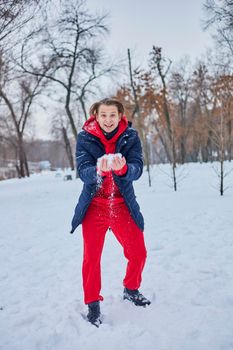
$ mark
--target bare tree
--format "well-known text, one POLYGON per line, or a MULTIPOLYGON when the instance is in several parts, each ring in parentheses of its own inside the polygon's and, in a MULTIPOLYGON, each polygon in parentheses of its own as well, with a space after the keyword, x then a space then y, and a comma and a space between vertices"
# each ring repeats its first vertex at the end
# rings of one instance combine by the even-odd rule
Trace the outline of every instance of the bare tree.
POLYGON ((29 170, 24 145, 24 135, 27 123, 31 115, 31 111, 33 103, 38 95, 41 93, 42 85, 42 77, 36 77, 33 79, 23 76, 20 77, 14 76, 10 78, 7 74, 7 65, 2 64, 0 68, 1 77, 0 86, 0 98, 3 103, 2 109, 3 109, 6 119, 12 122, 6 121, 9 126, 10 123, 10 129, 14 131, 14 136, 11 135, 10 139, 17 140, 17 158, 20 163, 16 162, 17 169, 19 177, 29 176, 29 170))
POLYGON ((171 112, 169 106, 168 94, 168 90, 166 80, 171 64, 170 60, 166 63, 163 57, 161 48, 153 46, 151 53, 151 58, 150 62, 152 71, 154 71, 159 77, 161 81, 162 85, 161 93, 162 97, 163 105, 163 111, 164 119, 166 123, 166 127, 167 141, 169 153, 169 159, 171 160, 173 177, 173 182, 174 190, 177 190, 176 167, 176 161, 175 138, 174 131, 171 118, 171 112))
POLYGON ((186 162, 187 154, 187 137, 191 130, 189 125, 188 118, 188 109, 191 96, 191 74, 187 71, 188 61, 186 60, 182 60, 177 68, 172 71, 171 78, 169 84, 170 91, 174 101, 176 105, 177 115, 176 128, 177 142, 179 142, 180 155, 179 159, 182 164, 186 162))
POLYGON ((214 147, 212 143, 212 128, 210 127, 213 122, 213 114, 215 111, 217 100, 216 102, 216 97, 212 90, 212 86, 214 79, 213 75, 209 71, 206 64, 200 61, 195 68, 193 72, 192 79, 192 91, 191 116, 191 120, 193 124, 193 140, 195 151, 197 155, 197 159, 204 162, 213 161, 213 157, 214 147))
POLYGON ((225 133, 224 120, 224 116, 222 112, 220 110, 219 119, 219 128, 217 129, 212 127, 212 137, 217 149, 218 149, 220 167, 220 171, 219 173, 216 169, 216 172, 220 180, 220 186, 219 188, 221 197, 224 193, 224 189, 225 191, 224 184, 225 173, 224 169, 225 153, 225 133))
POLYGON ((134 109, 131 118, 136 121, 137 126, 139 131, 139 134, 143 144, 143 148, 145 157, 146 167, 148 175, 149 188, 151 185, 150 164, 150 157, 149 150, 147 133, 146 133, 143 121, 143 117, 141 111, 139 100, 138 91, 137 93, 138 88, 135 82, 134 75, 138 72, 135 70, 133 75, 132 63, 131 58, 130 49, 128 49, 128 58, 129 68, 130 84, 132 91, 133 98, 134 104, 134 109))
POLYGON ((51 24, 47 21, 45 27, 38 32, 31 33, 22 50, 21 63, 21 67, 27 72, 31 74, 44 77, 58 86, 63 97, 66 114, 70 123, 72 132, 75 138, 77 135, 77 129, 75 123, 75 119, 72 113, 72 104, 77 103, 76 100, 80 101, 85 116, 86 116, 85 103, 85 99, 88 86, 95 80, 108 72, 110 68, 104 68, 101 64, 103 58, 101 54, 101 50, 94 47, 94 39, 102 37, 107 31, 107 27, 105 23, 106 16, 93 16, 86 10, 84 1, 61 1, 61 9, 57 20, 51 24), (33 61, 25 58, 24 52, 31 43, 35 44, 34 39, 37 38, 37 46, 41 48, 40 65, 33 69, 34 65, 33 61), (42 39, 38 40, 38 33, 42 39))
MULTIPOLYGON (((0 44, 2 49, 6 50, 9 46, 9 42, 10 42, 9 38, 13 39, 13 35, 17 34, 18 35, 22 28, 32 19, 33 19, 40 4, 41 0, 0 0, 0 44)), ((16 42, 16 40, 13 41, 16 42)))
POLYGON ((231 135, 231 125, 233 121, 232 113, 233 109, 232 102, 233 104, 232 85, 232 76, 222 76, 218 76, 213 84, 213 93, 215 94, 217 101, 217 105, 213 116, 214 120, 210 127, 212 130, 212 137, 215 148, 218 154, 218 159, 220 166, 220 170, 215 169, 220 181, 220 195, 222 196, 227 188, 224 183, 224 181, 229 172, 225 170, 224 163, 227 159, 227 158, 231 160, 231 146, 232 142, 231 135), (230 138, 229 135, 229 122, 230 124, 230 138))
POLYGON ((57 141, 61 141, 64 147, 71 170, 75 170, 73 169, 75 168, 72 154, 73 154, 73 149, 70 140, 69 136, 68 138, 69 132, 69 124, 67 119, 62 113, 62 111, 58 110, 54 116, 52 121, 52 125, 51 132, 57 141))
POLYGON ((225 136, 226 148, 225 152, 227 153, 227 157, 226 158, 230 161, 232 160, 233 154, 232 150, 233 144, 233 76, 230 74, 224 74, 219 77, 217 81, 217 84, 221 93, 220 97, 218 92, 217 97, 219 101, 221 95, 221 103, 222 112, 224 116, 225 124, 225 136))
POLYGON ((210 27, 214 27, 218 33, 216 38, 221 47, 225 46, 231 53, 233 56, 233 4, 232 0, 206 0, 204 4, 204 8, 208 17, 205 21, 205 29, 208 29, 210 27))
MULTIPOLYGON (((87 119, 86 105, 86 101, 95 90, 95 82, 101 77, 113 72, 113 65, 106 63, 101 47, 95 44, 96 40, 100 40, 108 31, 106 24, 106 15, 94 15, 90 14, 86 7, 85 1, 79 0, 66 1, 61 0, 57 18, 51 23, 51 17, 47 14, 46 22, 44 26, 33 32, 29 35, 22 48, 20 65, 24 72, 38 77, 42 77, 52 84, 53 90, 63 104, 66 115, 70 125, 70 129, 75 140, 78 132, 76 123, 77 117, 74 112, 76 108, 77 103, 80 104, 83 116, 87 119), (35 54, 29 55, 36 46, 39 51, 35 54)), ((67 145, 69 136, 64 134, 67 145)), ((75 162, 70 160, 72 165, 75 162)))

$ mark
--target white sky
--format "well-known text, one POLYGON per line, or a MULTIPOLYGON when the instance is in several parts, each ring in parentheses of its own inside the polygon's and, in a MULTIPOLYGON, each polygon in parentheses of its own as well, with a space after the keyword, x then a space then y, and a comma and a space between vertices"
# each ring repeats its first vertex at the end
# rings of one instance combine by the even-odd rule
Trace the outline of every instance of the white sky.
POLYGON ((179 60, 183 55, 189 55, 192 60, 204 53, 207 46, 211 46, 212 41, 209 33, 203 31, 201 22, 205 17, 203 6, 204 0, 146 0, 142 1, 130 0, 91 0, 86 2, 91 10, 97 10, 109 13, 109 17, 108 22, 111 32, 106 44, 110 52, 126 53, 127 48, 135 49, 137 54, 141 55, 143 60, 147 56, 153 45, 162 47, 165 55, 175 61, 179 60))
MULTIPOLYGON (((162 47, 164 55, 169 58, 174 62, 178 61, 187 54, 193 62, 205 52, 207 48, 212 46, 213 42, 209 32, 204 32, 202 28, 202 21, 205 17, 203 6, 204 0, 143 0, 87 0, 87 7, 94 13, 109 13, 107 23, 111 33, 106 38, 105 44, 107 53, 114 57, 127 58, 127 48, 131 49, 134 65, 146 63, 153 45, 162 47)), ((36 130, 36 134, 41 138, 50 138, 48 131, 48 117, 41 114, 37 121, 36 130)))

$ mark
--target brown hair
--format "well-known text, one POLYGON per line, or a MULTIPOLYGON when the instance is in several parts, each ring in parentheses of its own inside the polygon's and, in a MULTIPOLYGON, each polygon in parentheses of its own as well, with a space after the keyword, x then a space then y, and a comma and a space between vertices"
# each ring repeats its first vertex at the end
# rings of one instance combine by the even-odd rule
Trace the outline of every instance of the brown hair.
POLYGON ((115 99, 107 98, 105 98, 100 101, 93 104, 90 109, 90 115, 94 115, 98 114, 99 109, 100 105, 105 105, 109 106, 113 105, 117 107, 118 113, 124 114, 124 107, 122 103, 115 99))

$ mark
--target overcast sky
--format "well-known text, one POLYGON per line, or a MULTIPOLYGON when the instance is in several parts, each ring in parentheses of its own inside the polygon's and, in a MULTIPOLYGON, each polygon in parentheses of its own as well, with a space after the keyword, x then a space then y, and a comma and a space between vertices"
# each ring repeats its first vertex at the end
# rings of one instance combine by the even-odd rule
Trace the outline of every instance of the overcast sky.
POLYGON ((122 53, 126 52, 127 48, 134 49, 142 58, 147 56, 153 45, 162 47, 165 55, 175 61, 179 60, 183 55, 189 55, 192 60, 204 53, 206 47, 211 46, 212 41, 209 33, 203 31, 201 22, 205 17, 203 6, 204 0, 137 0, 90 0, 86 2, 91 10, 98 10, 109 13, 108 23, 111 31, 106 43, 110 51, 122 53))
MULTIPOLYGON (((104 0, 87 0, 87 6, 92 12, 109 13, 107 23, 110 30, 110 33, 105 42, 107 52, 114 57, 118 55, 122 58, 127 56, 127 47, 132 50, 135 66, 135 59, 137 59, 136 64, 142 64, 148 62, 148 55, 151 50, 153 45, 162 47, 164 55, 174 62, 178 61, 187 54, 193 62, 205 52, 207 48, 212 46, 213 42, 209 33, 202 30, 202 21, 205 17, 203 6, 204 0, 104 0)), ((42 138, 48 138, 48 121, 46 116, 40 115, 36 128, 38 136, 42 138)))

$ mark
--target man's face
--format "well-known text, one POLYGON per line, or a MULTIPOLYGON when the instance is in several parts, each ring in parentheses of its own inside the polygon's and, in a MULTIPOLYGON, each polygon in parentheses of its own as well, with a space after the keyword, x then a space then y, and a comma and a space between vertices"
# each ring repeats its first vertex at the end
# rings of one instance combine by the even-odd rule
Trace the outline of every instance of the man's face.
POLYGON ((96 117, 96 119, 102 129, 106 132, 110 132, 114 130, 118 125, 121 118, 121 114, 118 113, 118 110, 116 106, 114 105, 100 105, 98 113, 96 117))

